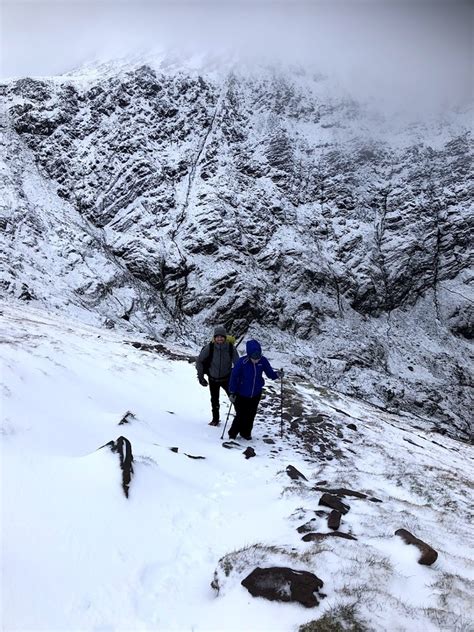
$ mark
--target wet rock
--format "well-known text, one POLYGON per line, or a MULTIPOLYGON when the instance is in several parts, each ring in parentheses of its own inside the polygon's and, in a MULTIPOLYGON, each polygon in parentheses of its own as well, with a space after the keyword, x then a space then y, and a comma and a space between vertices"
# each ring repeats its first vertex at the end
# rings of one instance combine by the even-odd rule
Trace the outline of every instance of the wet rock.
POLYGON ((429 545, 423 541, 417 538, 412 534, 408 531, 404 529, 398 529, 394 534, 401 537, 407 544, 411 544, 415 546, 421 551, 421 556, 417 562, 422 565, 431 565, 435 562, 438 557, 438 553, 429 545))
POLYGON ((330 508, 340 512, 342 514, 346 514, 350 510, 350 506, 345 504, 337 497, 331 495, 325 492, 319 501, 319 505, 330 507, 330 508))
POLYGON ((342 515, 339 511, 335 510, 331 511, 328 517, 328 528, 335 530, 339 529, 340 524, 342 515))
POLYGON ((319 602, 316 595, 323 586, 323 581, 312 573, 305 571, 299 571, 284 567, 276 567, 264 568, 256 567, 241 583, 250 593, 253 597, 262 597, 271 601, 292 602, 297 602, 308 608, 317 606, 319 602))
POLYGON ((308 479, 298 470, 293 466, 292 465, 288 465, 286 469, 286 472, 289 477, 293 480, 302 480, 307 481, 308 479))

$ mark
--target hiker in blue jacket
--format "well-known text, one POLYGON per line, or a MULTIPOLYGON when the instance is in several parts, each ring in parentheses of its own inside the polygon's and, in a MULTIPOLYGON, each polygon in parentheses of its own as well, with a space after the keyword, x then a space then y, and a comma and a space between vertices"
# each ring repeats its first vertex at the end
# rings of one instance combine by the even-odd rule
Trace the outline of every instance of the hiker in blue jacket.
POLYGON ((260 344, 255 340, 249 340, 246 344, 247 355, 241 357, 236 363, 232 371, 229 384, 230 399, 234 404, 236 414, 228 434, 230 439, 235 439, 239 433, 245 440, 250 440, 254 421, 264 385, 263 373, 272 380, 280 379, 281 373, 275 372, 267 359, 263 356, 260 344))

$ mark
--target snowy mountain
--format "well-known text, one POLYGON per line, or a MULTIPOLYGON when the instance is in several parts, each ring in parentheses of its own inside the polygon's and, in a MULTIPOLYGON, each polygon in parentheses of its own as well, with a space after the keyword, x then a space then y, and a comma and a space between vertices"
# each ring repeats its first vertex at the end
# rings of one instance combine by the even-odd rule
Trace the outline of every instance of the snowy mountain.
POLYGON ((158 352, 146 337, 96 328, 37 307, 1 304, 2 380, 2 630, 266 630, 310 632, 345 629, 420 632, 468 630, 471 626, 473 536, 471 526, 473 461, 472 446, 413 427, 418 419, 392 414, 289 374, 283 389, 283 425, 281 434, 280 389, 267 383, 251 441, 256 457, 244 458, 248 444, 222 448, 221 429, 208 426, 208 392, 197 383, 186 350, 175 344, 158 352), (249 577, 258 569, 276 568, 293 570, 295 577, 316 577, 319 589, 296 602, 288 583, 278 584, 277 601, 252 596, 249 577), (126 498, 119 455, 111 450, 122 435, 130 442, 133 470, 126 498), (405 528, 429 547, 421 550, 394 533, 405 528), (326 503, 340 505, 338 528, 328 522, 336 513, 326 503))
POLYGON ((224 323, 235 333, 257 336, 296 371, 342 393, 358 397, 393 412, 408 411, 419 416, 418 423, 464 439, 470 436, 472 402, 472 200, 470 110, 415 124, 383 119, 373 108, 341 96, 329 80, 308 69, 190 63, 169 59, 117 63, 91 67, 57 78, 13 80, 2 84, 1 142, 7 154, 2 166, 1 220, 4 261, 1 285, 4 297, 27 300, 95 324, 144 333, 157 340, 174 339, 197 350, 214 324, 224 323))

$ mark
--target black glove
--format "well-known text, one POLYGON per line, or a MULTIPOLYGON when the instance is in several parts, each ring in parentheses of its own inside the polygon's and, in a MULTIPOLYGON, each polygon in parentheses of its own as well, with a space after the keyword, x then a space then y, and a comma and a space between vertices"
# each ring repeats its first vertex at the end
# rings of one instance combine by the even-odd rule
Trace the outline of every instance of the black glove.
POLYGON ((279 378, 283 378, 284 376, 284 371, 282 368, 278 370, 278 374, 279 378))
POLYGON ((207 380, 203 377, 199 378, 198 378, 199 380, 199 382, 203 387, 207 387, 208 385, 208 384, 207 380))
POLYGON ((235 404, 236 398, 236 394, 234 393, 230 393, 229 395, 229 399, 232 404, 235 404))

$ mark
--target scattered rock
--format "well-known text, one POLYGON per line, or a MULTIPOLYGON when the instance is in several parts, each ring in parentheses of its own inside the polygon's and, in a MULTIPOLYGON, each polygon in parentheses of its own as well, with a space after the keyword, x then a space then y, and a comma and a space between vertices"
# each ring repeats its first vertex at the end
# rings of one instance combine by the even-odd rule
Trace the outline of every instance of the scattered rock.
POLYGON ((175 453, 178 453, 179 448, 177 447, 171 447, 170 450, 175 453))
POLYGON ((339 511, 335 510, 332 510, 328 517, 328 528, 335 530, 339 529, 340 524, 342 515, 339 511))
POLYGON ((357 540, 357 538, 349 534, 338 531, 334 531, 327 533, 321 533, 315 532, 309 533, 303 536, 302 540, 306 542, 312 541, 316 541, 321 540, 328 537, 337 537, 352 540, 357 540))
POLYGON ((256 456, 255 450, 251 447, 247 447, 245 451, 242 453, 245 455, 246 459, 248 459, 256 456))
POLYGON ((286 472, 289 477, 293 480, 303 480, 307 481, 308 479, 298 470, 293 466, 292 465, 288 465, 286 469, 286 472))
POLYGON ((343 503, 337 496, 333 496, 325 492, 319 500, 319 505, 327 506, 338 511, 342 514, 346 514, 350 510, 350 506, 343 503))
POLYGON ((264 438, 263 441, 264 443, 269 444, 275 444, 275 441, 273 439, 269 438, 264 438))
POLYGON ((185 453, 185 456, 189 457, 188 458, 200 460, 198 459, 205 459, 205 457, 203 456, 196 456, 185 453))
POLYGON ((28 301, 28 302, 37 298, 35 294, 27 285, 23 283, 22 286, 22 290, 18 298, 21 300, 28 301))
POLYGON ((411 439, 406 437, 403 437, 403 440, 415 446, 423 449, 423 446, 420 445, 415 442, 411 439))
POLYGON ((354 491, 346 488, 335 488, 333 489, 316 486, 313 489, 329 494, 340 497, 344 497, 349 496, 355 497, 363 499, 367 498, 367 495, 361 492, 354 491))
POLYGON ((383 501, 375 497, 371 497, 370 499, 369 497, 369 501, 377 503, 382 503, 383 501))
POLYGON ((426 565, 431 565, 435 562, 438 557, 438 553, 430 546, 426 543, 416 537, 408 531, 404 529, 398 529, 394 534, 399 536, 408 544, 412 544, 418 547, 421 552, 421 556, 418 561, 419 564, 426 565))
POLYGON ((319 523, 319 521, 315 519, 312 519, 310 520, 299 527, 298 526, 297 531, 300 533, 308 533, 313 531, 318 527, 319 523))
POLYGON ((242 447, 239 443, 232 440, 228 440, 230 441, 225 441, 222 443, 222 447, 229 449, 238 448, 242 447))
POLYGON ((120 458, 120 466, 122 470, 122 485, 125 496, 128 498, 129 494, 129 486, 133 473, 133 456, 131 444, 127 438, 121 436, 115 441, 111 441, 100 447, 110 447, 111 451, 119 454, 120 458))
POLYGON ((264 568, 256 567, 241 583, 250 593, 253 597, 262 597, 272 601, 293 602, 297 602, 308 608, 316 606, 319 604, 316 594, 323 585, 323 581, 312 573, 305 571, 297 571, 284 567, 276 567, 264 568))
POLYGON ((122 425, 130 423, 134 418, 135 420, 135 416, 131 411, 127 411, 122 417, 118 424, 118 425, 122 425))
POLYGON ((346 425, 347 428, 352 430, 354 431, 358 431, 357 426, 355 424, 351 423, 346 425))

